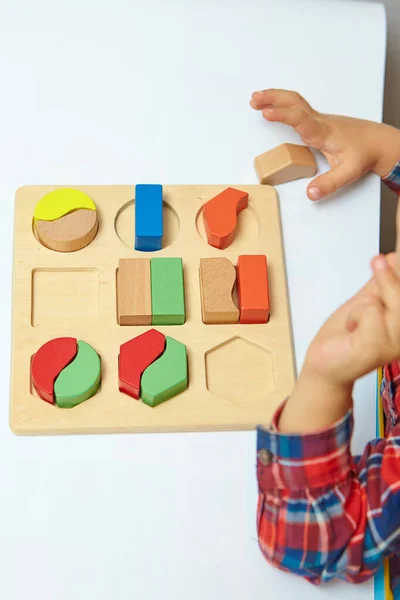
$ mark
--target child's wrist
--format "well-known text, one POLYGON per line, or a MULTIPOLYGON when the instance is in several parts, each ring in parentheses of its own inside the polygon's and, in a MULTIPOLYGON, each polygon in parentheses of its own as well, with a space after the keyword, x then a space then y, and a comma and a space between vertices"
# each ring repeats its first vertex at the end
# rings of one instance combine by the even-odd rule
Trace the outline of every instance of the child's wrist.
POLYGON ((306 360, 303 366, 299 379, 307 381, 307 385, 313 385, 317 386, 321 393, 332 394, 342 394, 353 388, 354 382, 350 382, 342 380, 322 371, 316 369, 310 364, 306 360))
POLYGON ((381 134, 377 140, 377 159, 375 164, 371 170, 382 178, 384 178, 389 175, 400 159, 400 131, 388 125, 380 125, 381 128, 380 133, 381 134))
POLYGON ((312 433, 329 427, 345 415, 352 406, 352 393, 353 383, 336 381, 328 376, 318 372, 309 365, 305 363, 293 392, 281 414, 279 425, 279 432, 290 434, 303 434, 312 433))

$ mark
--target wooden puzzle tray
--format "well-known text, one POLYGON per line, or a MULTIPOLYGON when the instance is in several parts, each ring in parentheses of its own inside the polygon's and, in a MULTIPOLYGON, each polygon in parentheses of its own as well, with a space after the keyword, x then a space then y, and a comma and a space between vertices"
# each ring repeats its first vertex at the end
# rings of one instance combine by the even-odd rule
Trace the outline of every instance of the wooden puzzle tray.
POLYGON ((56 252, 44 247, 34 236, 32 222, 35 206, 44 195, 62 186, 41 186, 23 187, 17 191, 15 203, 11 388, 10 426, 16 434, 41 434, 239 430, 253 429, 259 424, 268 424, 275 409, 291 390, 294 383, 294 363, 278 200, 274 189, 269 186, 236 186, 249 193, 249 207, 239 214, 236 236, 232 244, 223 251, 208 245, 201 212, 203 204, 227 186, 163 186, 164 237, 162 250, 150 253, 133 250, 134 230, 134 185, 123 186, 73 186, 90 196, 98 209, 99 228, 95 239, 83 249, 73 252, 56 252), (189 383, 186 391, 156 407, 151 407, 120 392, 118 388, 118 357, 120 345, 150 328, 141 326, 120 326, 117 321, 116 303, 116 275, 120 258, 147 257, 154 256, 183 258, 186 322, 182 325, 157 326, 157 330, 185 344, 187 348, 189 383), (200 258, 226 257, 236 266, 239 254, 266 254, 268 265, 271 317, 267 324, 250 324, 205 325, 202 321, 199 273, 200 258), (40 399, 31 383, 30 368, 32 357, 46 341, 62 336, 71 336, 89 343, 100 356, 102 365, 101 386, 94 396, 71 409, 62 409, 40 399))

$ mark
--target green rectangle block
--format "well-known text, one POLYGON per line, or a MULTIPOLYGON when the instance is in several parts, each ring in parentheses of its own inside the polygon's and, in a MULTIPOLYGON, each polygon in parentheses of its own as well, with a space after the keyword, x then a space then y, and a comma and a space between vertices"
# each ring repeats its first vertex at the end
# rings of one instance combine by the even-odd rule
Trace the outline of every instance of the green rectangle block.
POLYGON ((181 258, 151 258, 151 284, 152 306, 152 325, 181 325, 185 323, 185 306, 184 289, 183 266, 181 258))

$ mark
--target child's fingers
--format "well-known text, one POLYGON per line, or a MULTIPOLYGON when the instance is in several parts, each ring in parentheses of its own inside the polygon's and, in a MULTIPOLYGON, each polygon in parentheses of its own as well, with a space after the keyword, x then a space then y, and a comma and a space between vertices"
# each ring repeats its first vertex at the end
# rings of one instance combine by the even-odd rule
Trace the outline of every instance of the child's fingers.
POLYGON ((400 280, 395 271, 390 265, 385 256, 379 255, 372 260, 371 265, 378 287, 381 300, 390 311, 398 313, 400 319, 400 280))
POLYGON ((347 161, 340 164, 334 167, 327 172, 313 180, 308 186, 307 191, 308 198, 311 200, 319 200, 328 196, 348 184, 358 179, 362 174, 359 166, 351 162, 347 161))
POLYGON ((293 127, 300 136, 309 140, 317 140, 319 146, 323 132, 323 126, 321 122, 301 108, 295 107, 281 107, 271 106, 262 110, 263 117, 269 121, 282 123, 293 127))
POLYGON ((309 113, 312 109, 306 100, 301 95, 296 92, 278 89, 269 89, 263 91, 253 92, 250 104, 253 108, 260 110, 271 105, 274 105, 278 107, 300 106, 309 113))

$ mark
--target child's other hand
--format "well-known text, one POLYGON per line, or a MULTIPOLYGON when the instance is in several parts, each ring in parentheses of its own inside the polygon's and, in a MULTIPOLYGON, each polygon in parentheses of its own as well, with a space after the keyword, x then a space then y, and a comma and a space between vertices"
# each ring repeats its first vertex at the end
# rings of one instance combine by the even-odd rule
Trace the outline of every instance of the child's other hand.
POLYGON ((373 277, 363 289, 331 316, 321 329, 309 347, 304 367, 308 374, 314 374, 317 378, 325 380, 334 385, 350 385, 358 378, 400 357, 400 279, 395 270, 395 253, 387 256, 377 256, 372 262, 373 277))
POLYGON ((307 188, 307 195, 312 200, 318 200, 325 197, 346 185, 357 180, 368 171, 372 171, 382 177, 388 174, 400 157, 400 132, 390 126, 363 120, 340 116, 322 114, 312 108, 297 92, 271 89, 253 93, 250 104, 255 109, 261 111, 266 120, 279 122, 292 126, 306 144, 322 152, 331 166, 331 170, 313 180, 307 188))

